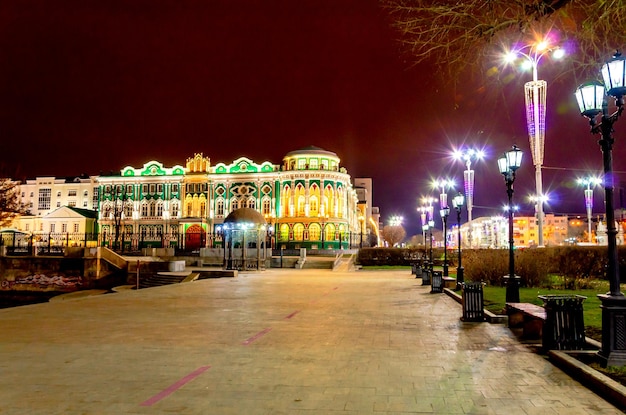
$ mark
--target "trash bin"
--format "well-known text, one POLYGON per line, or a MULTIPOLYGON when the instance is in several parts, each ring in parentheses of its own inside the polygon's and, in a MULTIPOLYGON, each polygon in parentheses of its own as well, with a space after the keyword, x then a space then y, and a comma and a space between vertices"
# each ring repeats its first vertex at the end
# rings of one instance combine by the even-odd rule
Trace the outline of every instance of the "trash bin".
POLYGON ((416 262, 412 262, 411 265, 411 274, 413 275, 417 275, 417 264, 416 262))
POLYGON ((483 283, 479 282, 465 282, 462 287, 462 301, 463 315, 461 319, 463 321, 477 321, 481 322, 485 320, 484 311, 483 283))
POLYGON ((431 289, 431 293, 442 293, 443 291, 444 286, 443 275, 441 271, 433 271, 432 274, 431 289))
POLYGON ((422 269, 422 285, 430 285, 431 281, 430 280, 430 269, 428 265, 425 265, 422 269))
POLYGON ((422 261, 420 261, 416 263, 414 275, 415 273, 417 279, 422 277, 422 261))
POLYGON ((542 344, 544 350, 583 350, 586 344, 584 328, 584 324, 583 301, 588 297, 577 295, 542 295, 537 297, 543 300, 546 313, 546 320, 543 327, 542 344))

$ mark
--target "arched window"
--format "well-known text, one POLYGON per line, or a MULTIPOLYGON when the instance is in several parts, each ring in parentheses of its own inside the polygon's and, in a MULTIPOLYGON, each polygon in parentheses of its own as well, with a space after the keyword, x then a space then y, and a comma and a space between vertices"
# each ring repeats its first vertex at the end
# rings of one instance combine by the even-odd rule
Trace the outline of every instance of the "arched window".
POLYGON ((299 223, 299 224, 294 225, 294 240, 299 240, 299 241, 303 240, 304 229, 304 225, 299 223))
POLYGON ((280 231, 278 235, 278 240, 283 241, 288 241, 289 235, 289 226, 286 224, 282 224, 280 227, 280 231))
POLYGON ((156 208, 157 209, 156 214, 157 217, 162 217, 163 215, 163 206, 162 202, 158 202, 156 208))
POLYGON ((147 217, 148 215, 148 206, 146 202, 143 202, 141 208, 141 216, 143 217, 147 217))
POLYGON ((186 203, 186 215, 187 217, 191 217, 193 213, 193 205, 191 200, 186 203))
POLYGON ((331 223, 326 225, 324 233, 324 239, 327 241, 331 241, 335 240, 335 229, 336 229, 334 224, 331 223))
POLYGON ((173 218, 177 218, 179 213, 179 206, 178 202, 172 202, 171 209, 171 214, 173 218))
POLYGON ((257 208, 256 207, 256 199, 253 197, 249 197, 248 200, 247 207, 253 209, 257 208))
POLYGON ((262 204, 263 208, 262 209, 263 211, 261 212, 265 215, 270 215, 271 213, 271 200, 268 198, 264 198, 262 204))
POLYGON ((206 211, 206 201, 205 203, 204 201, 200 203, 200 217, 205 217, 206 211))
POLYGON ((150 202, 149 207, 149 216, 151 217, 155 217, 156 213, 156 207, 154 202, 150 202))
POLYGON ((132 217, 133 207, 132 202, 127 202, 124 207, 124 214, 126 218, 130 218, 132 217))
POLYGON ((239 209, 239 200, 237 199, 232 199, 231 202, 231 212, 235 210, 239 209))
POLYGON ((297 200, 297 216, 302 217, 306 216, 305 215, 305 197, 303 196, 299 196, 297 200))
POLYGON ((219 198, 216 203, 216 212, 217 216, 223 216, 224 214, 224 199, 220 198, 219 198))
POLYGON ((321 227, 320 225, 316 223, 312 223, 309 227, 309 240, 313 241, 317 241, 321 239, 321 227))

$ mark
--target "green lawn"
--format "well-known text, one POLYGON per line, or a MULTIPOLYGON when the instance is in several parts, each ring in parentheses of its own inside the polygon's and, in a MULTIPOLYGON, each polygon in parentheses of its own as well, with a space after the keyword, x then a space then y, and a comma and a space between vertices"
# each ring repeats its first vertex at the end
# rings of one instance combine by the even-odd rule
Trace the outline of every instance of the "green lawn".
MULTIPOLYGON (((587 297, 583 304, 585 325, 599 329, 601 328, 601 316, 600 301, 597 297, 598 294, 602 294, 608 292, 608 285, 606 290, 600 292, 596 289, 574 290, 561 290, 538 288, 520 288, 520 302, 537 304, 538 305, 543 305, 543 301, 537 296, 542 295, 581 295, 587 297)), ((502 287, 484 286, 484 296, 485 308, 490 311, 497 314, 502 314, 505 306, 506 287, 502 287)))

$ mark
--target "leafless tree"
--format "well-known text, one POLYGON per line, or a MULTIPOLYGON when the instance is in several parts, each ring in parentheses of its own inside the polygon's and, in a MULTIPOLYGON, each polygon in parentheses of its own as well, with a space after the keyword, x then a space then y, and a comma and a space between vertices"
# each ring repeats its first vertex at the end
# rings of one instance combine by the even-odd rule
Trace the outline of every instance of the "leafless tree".
POLYGON ((20 203, 18 192, 19 188, 17 182, 7 178, 0 178, 0 227, 10 226, 15 217, 27 213, 26 207, 20 203))
POLYGON ((581 76, 597 73, 598 63, 606 61, 609 55, 626 44, 626 1, 620 0, 593 1, 583 0, 460 0, 456 1, 426 0, 379 0, 389 13, 394 27, 398 30, 405 51, 416 64, 427 61, 439 67, 447 69, 445 73, 456 76, 470 68, 483 68, 491 61, 491 54, 516 41, 527 41, 550 32, 559 37, 560 43, 572 45, 576 50, 570 61, 573 69, 581 76))
POLYGON ((381 235, 382 239, 387 242, 388 246, 392 247, 400 243, 404 240, 406 236, 406 232, 404 228, 400 225, 389 225, 383 227, 381 235))

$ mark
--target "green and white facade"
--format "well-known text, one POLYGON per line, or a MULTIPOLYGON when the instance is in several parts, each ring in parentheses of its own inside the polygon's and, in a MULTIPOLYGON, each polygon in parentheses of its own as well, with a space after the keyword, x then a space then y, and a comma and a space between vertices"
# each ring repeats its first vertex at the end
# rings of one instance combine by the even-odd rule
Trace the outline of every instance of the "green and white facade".
POLYGON ((138 168, 126 167, 118 175, 100 176, 96 177, 98 198, 99 232, 105 244, 114 243, 132 248, 177 246, 187 248, 218 247, 222 245, 223 223, 228 214, 240 208, 253 208, 265 217, 268 243, 277 248, 339 249, 346 248, 359 239, 364 212, 358 201, 350 176, 335 153, 314 146, 287 153, 280 165, 267 162, 257 163, 245 157, 238 158, 231 163, 218 163, 212 166, 209 158, 200 153, 188 158, 185 164, 168 167, 157 161, 151 161, 138 168))

